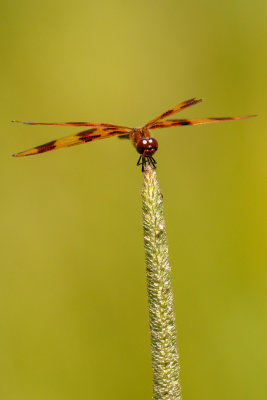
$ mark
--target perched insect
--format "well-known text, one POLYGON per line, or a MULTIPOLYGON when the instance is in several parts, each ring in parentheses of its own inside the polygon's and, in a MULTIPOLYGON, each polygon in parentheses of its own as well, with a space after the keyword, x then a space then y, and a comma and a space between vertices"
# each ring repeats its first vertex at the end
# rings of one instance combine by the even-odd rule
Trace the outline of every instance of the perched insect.
POLYGON ((171 115, 198 103, 203 100, 193 98, 169 109, 152 120, 142 127, 138 128, 131 128, 117 125, 102 123, 78 122, 54 123, 39 123, 33 122, 11 121, 24 124, 35 125, 53 125, 60 126, 91 127, 91 128, 71 136, 65 137, 61 139, 51 141, 42 145, 33 148, 29 150, 14 154, 14 158, 42 153, 53 150, 89 142, 100 139, 116 136, 130 139, 140 156, 136 165, 142 165, 142 171, 144 171, 144 167, 148 164, 155 168, 156 160, 152 157, 158 148, 158 143, 156 139, 151 136, 149 130, 153 129, 177 126, 194 125, 249 118, 254 115, 235 117, 217 118, 195 119, 165 119, 171 115))

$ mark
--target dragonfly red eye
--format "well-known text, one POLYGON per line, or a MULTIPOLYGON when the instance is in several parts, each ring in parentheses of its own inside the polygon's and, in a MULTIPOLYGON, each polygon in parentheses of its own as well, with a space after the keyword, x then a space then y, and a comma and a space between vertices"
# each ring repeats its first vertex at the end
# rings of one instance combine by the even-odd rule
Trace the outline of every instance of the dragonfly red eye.
POLYGON ((152 157, 158 148, 158 143, 156 139, 151 137, 147 138, 143 138, 139 140, 136 147, 138 152, 144 156, 147 157, 152 157))

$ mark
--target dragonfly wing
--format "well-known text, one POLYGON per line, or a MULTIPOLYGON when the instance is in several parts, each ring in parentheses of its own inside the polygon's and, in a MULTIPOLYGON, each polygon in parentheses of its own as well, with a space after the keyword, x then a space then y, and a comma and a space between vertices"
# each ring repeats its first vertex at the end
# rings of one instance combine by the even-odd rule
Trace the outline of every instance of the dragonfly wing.
POLYGON ((51 141, 42 145, 35 147, 29 150, 14 154, 13 157, 19 157, 37 154, 43 153, 49 151, 80 144, 89 142, 100 139, 127 134, 131 132, 130 128, 125 129, 121 128, 107 127, 100 127, 98 128, 93 128, 76 134, 71 136, 65 137, 61 139, 51 141))
POLYGON ((198 99, 194 98, 189 100, 188 100, 181 103, 169 109, 158 116, 146 124, 146 125, 149 129, 154 123, 163 119, 171 115, 198 103, 202 101, 202 99, 198 99))
POLYGON ((85 126, 100 127, 120 128, 130 129, 127 127, 126 127, 118 125, 104 123, 100 123, 82 122, 71 122, 55 123, 31 122, 27 122, 15 120, 11 121, 12 122, 30 125, 44 125, 63 126, 72 126, 81 127, 85 126))
POLYGON ((250 118, 256 116, 254 115, 248 115, 250 116, 229 117, 216 118, 196 119, 185 119, 169 120, 156 122, 149 128, 152 129, 163 128, 167 127, 180 126, 191 125, 206 124, 225 121, 237 120, 250 118))

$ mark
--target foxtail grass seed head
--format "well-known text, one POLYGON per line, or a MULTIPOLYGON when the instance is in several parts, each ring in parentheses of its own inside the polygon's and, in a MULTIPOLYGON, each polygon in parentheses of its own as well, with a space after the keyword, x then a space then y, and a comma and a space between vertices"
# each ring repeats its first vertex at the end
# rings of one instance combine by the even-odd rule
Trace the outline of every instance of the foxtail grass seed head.
POLYGON ((161 193, 155 169, 149 165, 145 167, 144 176, 144 183, 142 192, 144 241, 146 266, 150 326, 152 353, 153 383, 154 400, 181 400, 181 387, 179 377, 180 366, 176 340, 176 335, 173 292, 171 282, 171 267, 169 261, 167 240, 163 210, 163 197, 161 193))

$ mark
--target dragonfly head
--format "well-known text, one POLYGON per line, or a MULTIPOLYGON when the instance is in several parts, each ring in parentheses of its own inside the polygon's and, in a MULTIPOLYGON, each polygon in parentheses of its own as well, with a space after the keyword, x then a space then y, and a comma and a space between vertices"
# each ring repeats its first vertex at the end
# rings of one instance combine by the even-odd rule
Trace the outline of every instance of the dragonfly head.
POLYGON ((138 153, 145 157, 152 157, 155 152, 157 151, 158 147, 158 143, 156 139, 151 137, 147 137, 149 138, 143 138, 138 141, 136 146, 138 153))

